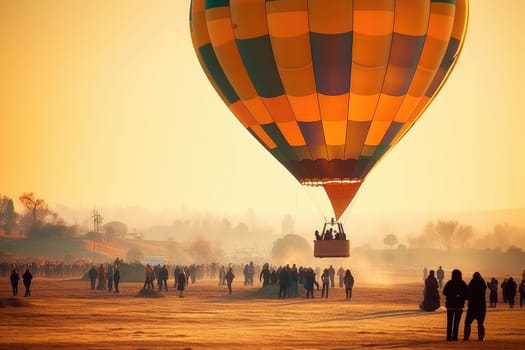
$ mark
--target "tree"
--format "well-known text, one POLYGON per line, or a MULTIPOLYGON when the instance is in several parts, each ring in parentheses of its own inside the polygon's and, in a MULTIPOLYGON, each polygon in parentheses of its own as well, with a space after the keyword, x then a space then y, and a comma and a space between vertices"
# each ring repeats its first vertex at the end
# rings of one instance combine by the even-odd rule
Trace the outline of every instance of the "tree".
POLYGON ((103 229, 105 237, 105 239, 109 241, 116 238, 125 238, 125 237, 128 232, 128 228, 126 224, 122 222, 118 221, 112 221, 103 225, 103 229))
POLYGON ((458 221, 446 221, 438 220, 437 224, 434 227, 434 229, 439 238, 442 245, 449 250, 452 248, 453 244, 459 224, 458 221))
POLYGON ((26 210, 31 216, 31 227, 40 226, 43 222, 46 216, 52 213, 47 204, 44 200, 39 198, 35 198, 34 192, 25 193, 19 197, 20 202, 23 204, 26 210))
POLYGON ((14 232, 16 228, 18 215, 14 209, 14 204, 11 198, 4 196, 0 196, 0 228, 3 228, 7 234, 14 232))
POLYGON ((288 234, 281 238, 276 240, 273 244, 271 252, 272 261, 276 262, 278 264, 282 264, 292 262, 299 262, 308 261, 312 253, 312 248, 305 238, 301 236, 294 234, 288 234))
POLYGON ((391 248, 398 243, 398 241, 397 237, 393 234, 389 234, 385 236, 384 240, 384 244, 390 247, 391 248))

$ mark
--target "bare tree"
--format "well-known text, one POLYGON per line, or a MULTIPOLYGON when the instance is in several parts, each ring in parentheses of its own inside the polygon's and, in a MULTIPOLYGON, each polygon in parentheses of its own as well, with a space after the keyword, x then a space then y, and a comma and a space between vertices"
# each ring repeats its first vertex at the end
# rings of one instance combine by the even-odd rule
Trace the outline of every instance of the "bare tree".
POLYGON ((35 198, 33 191, 28 193, 24 193, 19 199, 26 209, 28 213, 30 213, 32 219, 31 222, 31 226, 35 227, 41 224, 47 215, 51 214, 52 212, 48 207, 47 203, 43 199, 35 198))
POLYGON ((433 227, 440 240, 442 245, 449 250, 452 248, 453 244, 459 224, 458 221, 446 221, 438 220, 437 224, 433 227))

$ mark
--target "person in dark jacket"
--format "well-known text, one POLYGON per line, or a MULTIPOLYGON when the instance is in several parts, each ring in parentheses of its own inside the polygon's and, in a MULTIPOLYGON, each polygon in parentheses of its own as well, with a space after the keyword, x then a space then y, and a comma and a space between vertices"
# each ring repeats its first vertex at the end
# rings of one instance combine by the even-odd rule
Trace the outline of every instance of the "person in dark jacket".
POLYGON ((344 281, 346 296, 346 300, 350 300, 352 296, 352 291, 355 281, 355 280, 350 270, 348 269, 347 269, 344 276, 344 281))
POLYGON ((227 287, 231 296, 232 292, 232 283, 235 276, 231 267, 228 270, 228 271, 225 276, 225 279, 227 283, 227 287))
POLYGON ((90 270, 88 271, 88 275, 90 280, 91 286, 91 290, 95 290, 96 286, 97 274, 98 276, 97 269, 96 270, 95 266, 92 266, 90 270))
POLYGON ((492 277, 490 282, 486 285, 490 291, 489 297, 490 305, 491 308, 495 308, 498 300, 498 294, 497 296, 498 286, 498 280, 493 277, 492 277))
POLYGON ((12 288, 13 296, 17 296, 18 290, 18 285, 20 278, 19 274, 17 273, 15 269, 13 269, 11 274, 10 276, 10 280, 12 288))
POLYGON ((179 273, 177 277, 177 289, 179 292, 179 297, 184 297, 183 293, 184 293, 185 286, 187 281, 185 271, 184 273, 184 268, 180 268, 179 273))
POLYGON ((159 279, 158 283, 159 287, 159 291, 162 291, 163 286, 164 287, 166 292, 168 292, 168 284, 169 272, 166 266, 167 265, 163 265, 161 269, 160 267, 159 274, 159 279))
POLYGON ((509 278, 503 287, 503 292, 506 296, 506 298, 510 308, 514 308, 515 302, 515 298, 517 289, 517 285, 513 278, 509 276, 509 278))
POLYGON ((262 270, 260 274, 260 282, 261 280, 263 281, 263 285, 261 286, 265 287, 269 285, 270 284, 270 280, 271 274, 269 268, 269 264, 267 263, 265 263, 262 270))
POLYGON ((433 311, 437 310, 440 306, 440 298, 438 290, 438 281, 435 276, 435 271, 431 269, 428 276, 425 280, 425 284, 423 301, 420 306, 421 309, 425 311, 433 311))
POLYGON ((287 296, 287 290, 289 289, 290 281, 290 276, 289 265, 280 268, 278 276, 279 280, 279 298, 286 298, 287 296))
POLYGON ((305 280, 304 287, 306 290, 306 298, 314 298, 314 292, 315 274, 312 268, 307 268, 305 274, 305 280))
POLYGON ((452 272, 451 279, 445 285, 443 291, 446 301, 445 305, 447 309, 447 324, 446 337, 447 341, 457 341, 460 321, 462 314, 464 305, 468 295, 468 289, 466 284, 462 279, 462 274, 460 270, 454 269, 452 272))
POLYGON ((28 268, 22 276, 23 282, 23 283, 26 289, 25 294, 24 296, 26 297, 31 296, 30 289, 32 281, 32 275, 28 268))
POLYGON ((475 272, 472 279, 468 285, 468 306, 464 328, 464 336, 463 340, 469 340, 471 332, 471 325, 474 320, 477 320, 478 332, 478 340, 483 341, 485 334, 484 322, 486 314, 486 295, 487 285, 479 272, 475 272))

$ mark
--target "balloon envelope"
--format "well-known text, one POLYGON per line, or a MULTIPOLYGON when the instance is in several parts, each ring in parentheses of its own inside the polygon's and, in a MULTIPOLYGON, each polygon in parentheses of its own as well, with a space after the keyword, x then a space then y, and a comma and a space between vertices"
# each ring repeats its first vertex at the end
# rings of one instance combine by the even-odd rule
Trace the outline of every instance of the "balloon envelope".
POLYGON ((395 145, 420 116, 438 92, 454 65, 461 49, 467 25, 469 0, 192 0, 190 12, 190 31, 197 56, 207 76, 224 102, 243 125, 302 185, 323 186, 338 220, 354 197, 369 172, 390 148, 395 145))

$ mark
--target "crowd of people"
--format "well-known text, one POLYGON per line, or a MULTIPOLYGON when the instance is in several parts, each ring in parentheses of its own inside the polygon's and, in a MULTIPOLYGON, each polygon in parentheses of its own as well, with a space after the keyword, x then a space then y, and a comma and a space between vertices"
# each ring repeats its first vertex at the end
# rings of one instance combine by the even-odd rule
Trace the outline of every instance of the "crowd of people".
MULTIPOLYGON (((420 308, 425 311, 436 311, 440 306, 440 295, 438 289, 442 289, 442 293, 445 298, 445 305, 447 313, 446 341, 457 341, 458 337, 460 322, 465 304, 468 300, 467 312, 465 317, 463 333, 463 340, 469 340, 471 333, 471 325, 475 320, 477 324, 477 332, 478 340, 483 341, 485 337, 485 329, 484 324, 487 306, 486 299, 486 294, 487 288, 490 292, 489 297, 490 308, 495 308, 498 301, 498 281, 494 276, 487 284, 479 272, 474 272, 472 278, 468 284, 463 280, 462 273, 458 268, 451 271, 451 279, 442 287, 442 281, 444 277, 444 272, 440 265, 437 276, 434 270, 430 270, 425 280, 423 298, 420 308)), ((525 307, 525 269, 522 275, 522 279, 518 287, 512 276, 505 279, 501 285, 503 302, 508 304, 510 308, 514 308, 516 295, 519 291, 520 307, 525 307)), ((424 274, 428 271, 425 267, 424 274)))
MULTIPOLYGON (((188 284, 204 278, 219 278, 219 286, 226 286, 230 295, 233 291, 233 281, 236 274, 243 274, 245 286, 253 286, 255 277, 258 276, 263 289, 273 285, 278 286, 278 298, 298 297, 302 286, 306 298, 314 298, 314 291, 321 289, 321 298, 328 298, 330 288, 335 288, 336 275, 338 280, 338 287, 345 288, 346 300, 351 300, 355 279, 350 270, 341 267, 336 271, 332 265, 324 269, 300 266, 287 264, 275 268, 268 263, 261 266, 251 263, 237 265, 233 264, 221 265, 215 263, 207 265, 154 265, 146 264, 143 290, 168 291, 169 275, 173 276, 173 288, 178 291, 180 297, 184 297, 184 290, 188 284)), ((519 284, 509 275, 500 284, 494 276, 486 283, 480 272, 475 272, 468 284, 463 279, 462 272, 458 269, 452 269, 450 280, 444 284, 445 272, 440 265, 437 271, 424 269, 424 285, 423 300, 419 307, 425 311, 435 311, 441 307, 441 293, 444 297, 447 316, 446 341, 458 341, 460 322, 465 305, 468 301, 463 330, 463 340, 469 340, 471 335, 471 325, 476 320, 478 340, 482 341, 486 337, 484 324, 487 308, 486 293, 488 289, 489 308, 496 308, 499 299, 498 294, 500 288, 503 302, 513 309, 518 295, 520 308, 525 307, 525 269, 519 284)), ((61 275, 57 270, 64 270, 64 264, 60 263, 38 265, 34 264, 10 264, 11 270, 9 275, 13 296, 17 298, 19 282, 21 279, 25 288, 24 298, 31 296, 31 284, 34 275, 47 277, 49 271, 55 271, 50 275, 57 277, 61 275), (17 272, 25 269, 21 277, 17 272)), ((122 259, 116 258, 112 263, 100 264, 97 269, 93 264, 87 272, 91 289, 119 293, 122 259)), ((3 272, 7 263, 1 263, 3 272)), ((69 270, 74 272, 76 267, 69 270)))
POLYGON ((29 262, 11 261, 0 261, 0 277, 6 277, 10 275, 13 269, 19 272, 24 271, 27 267, 35 277, 50 278, 74 278, 83 276, 90 267, 91 263, 83 261, 79 262, 67 263, 60 261, 29 262))

